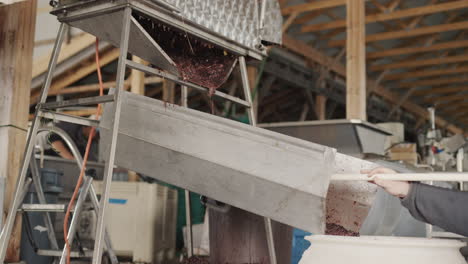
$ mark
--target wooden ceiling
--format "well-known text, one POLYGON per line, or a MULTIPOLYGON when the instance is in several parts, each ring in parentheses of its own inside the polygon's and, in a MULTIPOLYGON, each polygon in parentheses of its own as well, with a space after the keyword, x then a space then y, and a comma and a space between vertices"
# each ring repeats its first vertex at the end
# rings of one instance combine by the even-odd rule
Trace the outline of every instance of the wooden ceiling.
MULTIPOLYGON (((373 93, 399 108, 412 113, 419 118, 424 120, 428 118, 425 108, 434 105, 438 114, 437 124, 454 133, 459 133, 468 128, 468 38, 467 34, 468 24, 468 0, 367 0, 366 5, 366 50, 367 86, 373 93)), ((346 49, 346 0, 279 0, 284 18, 283 30, 285 47, 319 66, 324 66, 336 75, 346 77, 346 56, 342 56, 346 49)))

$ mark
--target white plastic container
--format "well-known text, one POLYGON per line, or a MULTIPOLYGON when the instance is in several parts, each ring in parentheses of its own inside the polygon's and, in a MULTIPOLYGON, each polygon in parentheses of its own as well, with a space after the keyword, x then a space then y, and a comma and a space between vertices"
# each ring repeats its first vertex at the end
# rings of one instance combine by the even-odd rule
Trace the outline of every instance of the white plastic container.
POLYGON ((325 235, 313 235, 306 238, 312 245, 305 251, 299 264, 376 264, 374 263, 384 264, 467 264, 458 250, 467 244, 456 240, 429 239, 421 238, 386 237, 365 236, 361 237, 326 236, 325 235))

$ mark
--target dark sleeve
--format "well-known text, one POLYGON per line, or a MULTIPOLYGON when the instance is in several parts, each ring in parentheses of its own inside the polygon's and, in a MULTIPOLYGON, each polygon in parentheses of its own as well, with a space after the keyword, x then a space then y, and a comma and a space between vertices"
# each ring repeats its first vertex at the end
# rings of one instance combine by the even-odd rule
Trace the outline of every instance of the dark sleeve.
POLYGON ((412 183, 409 194, 402 201, 402 205, 407 208, 413 217, 421 221, 443 228, 444 230, 466 236, 468 236, 468 192, 459 191, 417 183, 412 183))
MULTIPOLYGON (((75 131, 78 129, 79 129, 79 125, 74 124, 70 123, 60 122, 56 124, 56 128, 57 127, 61 129, 65 132, 74 140, 75 131)), ((65 143, 61 136, 58 135, 54 133, 50 133, 49 140, 50 144, 51 143, 58 141, 62 141, 65 145, 65 143)))

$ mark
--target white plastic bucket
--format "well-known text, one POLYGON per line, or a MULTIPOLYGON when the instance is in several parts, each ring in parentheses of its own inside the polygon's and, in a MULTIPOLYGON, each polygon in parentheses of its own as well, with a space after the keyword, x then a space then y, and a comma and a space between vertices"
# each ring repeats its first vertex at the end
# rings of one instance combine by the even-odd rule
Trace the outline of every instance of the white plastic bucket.
POLYGON ((365 236, 359 237, 327 236, 325 235, 313 235, 305 238, 311 242, 311 246, 305 251, 299 264, 393 264, 467 264, 458 250, 467 244, 456 240, 429 239, 421 238, 388 237, 365 236))

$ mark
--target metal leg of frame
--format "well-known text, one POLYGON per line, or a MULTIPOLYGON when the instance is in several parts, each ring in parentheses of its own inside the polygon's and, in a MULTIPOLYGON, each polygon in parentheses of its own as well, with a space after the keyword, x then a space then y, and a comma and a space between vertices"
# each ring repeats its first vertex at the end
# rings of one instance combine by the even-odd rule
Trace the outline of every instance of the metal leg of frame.
MULTIPOLYGON (((41 127, 38 131, 47 131, 52 132, 60 136, 65 142, 68 147, 71 151, 80 170, 83 165, 83 160, 81 155, 77 147, 68 135, 63 131, 59 129, 55 128, 45 127, 41 127)), ((118 260, 112 248, 110 239, 106 230, 105 237, 106 249, 112 264, 118 264, 118 260)), ((96 216, 97 218, 97 211, 99 207, 99 201, 96 193, 94 189, 93 185, 91 185, 89 195, 95 209, 96 216)))
POLYGON ((93 259, 93 264, 101 264, 102 258, 106 218, 106 211, 110 192, 116 148, 118 133, 122 102, 121 93, 123 91, 127 54, 128 50, 131 15, 131 8, 127 6, 124 10, 122 30, 120 44, 120 52, 117 73, 117 78, 114 104, 115 106, 115 110, 113 119, 112 134, 109 152, 104 172, 103 189, 100 201, 96 232, 96 238, 94 246, 93 259))
POLYGON ((186 209, 186 213, 187 241, 188 242, 187 249, 187 253, 188 257, 192 257, 193 255, 193 235, 192 230, 191 211, 191 202, 190 191, 186 190, 185 191, 185 199, 186 209))
MULTIPOLYGON (((192 257, 193 255, 193 238, 191 212, 191 202, 190 191, 186 190, 185 191, 185 198, 186 212, 187 244, 188 242, 187 249, 187 253, 188 257, 192 257)), ((182 106, 187 108, 188 106, 188 90, 187 86, 181 86, 181 104, 182 106)))
MULTIPOLYGON (((106 231, 104 235, 104 240, 107 252, 110 260, 112 264, 118 264, 118 260, 116 255, 112 248, 112 246, 110 238, 108 233, 106 229, 106 231)), ((94 211, 96 215, 96 218, 98 215, 99 205, 99 201, 95 190, 93 185, 91 185, 90 188, 89 196, 94 208, 94 211)))
POLYGON ((38 106, 36 107, 35 116, 28 134, 25 151, 23 155, 23 158, 19 176, 16 184, 15 195, 10 205, 7 219, 0 235, 0 263, 3 263, 5 258, 8 245, 8 241, 10 237, 16 215, 16 208, 19 208, 22 201, 20 198, 20 194, 25 182, 28 168, 33 150, 37 132, 40 122, 38 114, 40 106, 40 104, 45 102, 55 69, 57 61, 67 26, 66 24, 62 23, 60 27, 49 64, 49 69, 47 73, 45 82, 42 88, 38 106))
MULTIPOLYGON (((247 67, 245 59, 242 55, 239 59, 239 64, 241 75, 242 83, 246 100, 250 105, 248 112, 249 118, 251 125, 256 126, 256 118, 251 95, 247 71, 247 67)), ((267 242, 269 253, 270 260, 270 264, 276 264, 277 262, 276 254, 275 250, 273 232, 271 223, 271 219, 265 217, 264 219, 265 227, 267 242)))
POLYGON ((239 58, 239 64, 242 82, 245 98, 246 101, 249 102, 248 114, 250 122, 251 125, 256 126, 257 124, 255 113, 253 106, 253 105, 249 83, 247 71, 247 67, 245 59, 246 58, 242 56, 240 57, 239 58))
MULTIPOLYGON (((21 204, 21 203, 24 199, 29 189, 30 185, 32 181, 31 178, 27 178, 24 183, 22 190, 19 190, 17 199, 21 202, 19 203, 18 203, 17 207, 13 208, 15 209, 15 214, 16 214, 21 204)), ((9 242, 8 239, 5 243, 5 245, 2 244, 2 248, 3 246, 7 247, 9 242)), ((3 264, 4 262, 3 258, 1 262, 3 264)))
MULTIPOLYGON (((47 203, 43 189, 41 183, 40 174, 38 166, 33 153, 31 159, 30 163, 30 167, 32 178, 33 183, 35 188, 38 200, 40 204, 47 204, 47 203)), ((46 227, 47 229, 48 237, 51 244, 52 249, 56 249, 55 250, 59 249, 57 241, 54 230, 53 224, 50 215, 50 213, 46 212, 43 215, 43 219, 46 227)))
MULTIPOLYGON (((71 220, 68 232, 67 238, 69 242, 70 247, 71 246, 73 242, 78 224, 79 217, 84 204, 86 200, 87 195, 89 192, 90 186, 92 183, 92 178, 90 177, 86 177, 80 191, 80 193, 77 199, 76 205, 74 209, 73 216, 71 220)), ((65 264, 67 259, 67 254, 68 252, 66 246, 64 246, 59 264, 65 264)))
POLYGON ((265 228, 268 246, 270 260, 270 264, 277 264, 276 253, 274 242, 273 232, 272 228, 271 219, 270 219, 266 217, 264 219, 265 224, 265 228))

